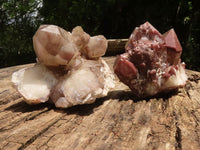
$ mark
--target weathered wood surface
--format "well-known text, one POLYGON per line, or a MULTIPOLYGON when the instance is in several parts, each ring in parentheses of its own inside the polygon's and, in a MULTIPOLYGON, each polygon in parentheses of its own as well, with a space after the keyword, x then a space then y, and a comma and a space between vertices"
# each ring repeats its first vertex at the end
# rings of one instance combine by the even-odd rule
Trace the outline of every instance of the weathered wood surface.
MULTIPOLYGON (((117 81, 117 87, 110 92, 108 96, 98 99, 93 104, 78 106, 63 110, 56 108, 51 104, 46 103, 33 106, 26 104, 21 96, 16 92, 11 83, 11 74, 21 68, 33 66, 29 64, 27 65, 19 66, 2 69, 0 71, 0 149, 10 150, 11 149, 23 149, 30 150, 39 149, 43 150, 47 149, 64 150, 80 149, 93 150, 109 150, 113 149, 122 150, 141 150, 146 149, 159 150, 195 150, 200 149, 200 73, 193 71, 187 70, 189 79, 185 87, 180 89, 177 93, 172 93, 155 98, 145 99, 140 100, 135 98, 127 87, 121 83, 117 81)), ((115 57, 104 58, 109 64, 111 68, 115 57)))
POLYGON ((108 42, 108 48, 106 52, 106 55, 114 56, 114 55, 122 53, 125 51, 125 45, 128 40, 129 39, 109 39, 108 42))

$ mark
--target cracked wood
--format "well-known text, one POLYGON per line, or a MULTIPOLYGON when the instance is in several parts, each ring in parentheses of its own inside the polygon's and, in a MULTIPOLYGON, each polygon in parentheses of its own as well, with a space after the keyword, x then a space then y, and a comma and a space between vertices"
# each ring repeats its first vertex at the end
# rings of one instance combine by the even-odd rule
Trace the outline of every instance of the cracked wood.
MULTIPOLYGON (((187 70, 187 74, 189 79, 185 87, 170 93, 147 99, 136 99, 127 86, 121 83, 117 80, 117 86, 105 97, 97 99, 95 103, 91 104, 72 107, 64 110, 56 108, 51 104, 47 103, 31 106, 23 102, 23 98, 19 95, 13 87, 10 81, 12 73, 20 68, 33 66, 33 64, 19 66, 6 68, 0 70, 0 149, 23 149, 30 150, 58 149, 92 150, 129 149, 135 149, 139 150, 148 149, 190 150, 200 149, 200 73, 191 70, 187 70)), ((105 59, 112 68, 115 57, 105 57, 105 59)))

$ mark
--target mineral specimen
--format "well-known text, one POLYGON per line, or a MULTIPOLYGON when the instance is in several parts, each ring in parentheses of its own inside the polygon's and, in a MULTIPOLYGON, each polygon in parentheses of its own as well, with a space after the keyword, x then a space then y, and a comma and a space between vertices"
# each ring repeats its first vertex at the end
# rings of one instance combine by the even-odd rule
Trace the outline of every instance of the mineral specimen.
POLYGON ((21 95, 23 96, 25 101, 29 104, 36 104, 48 101, 49 99, 54 102, 56 107, 65 108, 80 104, 86 104, 94 102, 98 97, 106 96, 110 89, 114 87, 114 76, 107 64, 101 57, 105 54, 107 47, 107 41, 105 37, 101 35, 92 37, 88 34, 79 26, 73 29, 72 34, 57 26, 53 25, 41 25, 33 37, 33 43, 38 62, 32 68, 24 68, 12 74, 12 81, 21 95))
POLYGON ((153 96, 160 92, 167 91, 172 89, 176 89, 185 85, 187 78, 185 71, 185 64, 181 62, 180 57, 182 50, 181 46, 174 30, 172 29, 163 35, 158 32, 148 21, 139 27, 136 27, 129 39, 125 47, 126 53, 119 55, 116 59, 114 66, 114 71, 122 82, 129 86, 133 93, 139 97, 153 96))

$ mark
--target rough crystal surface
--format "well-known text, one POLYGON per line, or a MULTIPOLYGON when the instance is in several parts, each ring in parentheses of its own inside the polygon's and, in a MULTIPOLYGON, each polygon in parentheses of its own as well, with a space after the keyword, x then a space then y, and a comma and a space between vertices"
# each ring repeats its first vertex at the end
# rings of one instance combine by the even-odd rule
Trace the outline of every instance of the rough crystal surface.
POLYGON ((184 86, 186 82, 187 78, 185 71, 185 64, 181 62, 180 57, 182 50, 182 48, 179 42, 175 32, 173 29, 163 35, 158 31, 148 22, 147 22, 135 28, 135 29, 131 35, 125 47, 126 53, 119 55, 116 60, 114 66, 114 71, 122 82, 129 86, 133 93, 139 97, 151 96, 163 91, 166 91, 184 86))
POLYGON ((65 108, 75 105, 93 103, 98 97, 106 96, 110 89, 115 87, 114 76, 105 61, 100 57, 105 54, 107 47, 107 41, 105 37, 101 35, 91 37, 79 26, 73 29, 72 34, 57 26, 53 25, 41 25, 33 37, 33 42, 34 48, 38 61, 36 65, 30 68, 26 68, 13 73, 12 80, 20 94, 24 97, 25 101, 29 104, 36 104, 45 102, 50 99, 54 103, 56 107, 65 108))

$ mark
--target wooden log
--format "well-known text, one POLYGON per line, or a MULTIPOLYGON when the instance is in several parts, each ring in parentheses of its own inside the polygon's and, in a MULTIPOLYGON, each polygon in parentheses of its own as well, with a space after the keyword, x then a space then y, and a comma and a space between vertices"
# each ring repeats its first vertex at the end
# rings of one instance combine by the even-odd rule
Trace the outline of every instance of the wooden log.
MULTIPOLYGON (((20 68, 33 66, 33 64, 24 65, 2 69, 0 71, 0 149, 25 149, 27 150, 32 149, 50 149, 101 150, 108 150, 115 149, 120 150, 135 149, 139 150, 148 149, 174 150, 172 149, 195 150, 200 149, 200 73, 195 71, 187 70, 187 74, 189 79, 185 87, 180 89, 176 92, 169 93, 161 96, 147 99, 136 99, 127 86, 117 80, 117 86, 105 97, 97 99, 95 103, 86 105, 77 106, 66 109, 57 109, 54 105, 47 103, 32 106, 25 103, 21 97, 12 86, 11 81, 11 74, 20 68)), ((105 59, 112 68, 115 57, 106 57, 105 59)))
POLYGON ((125 45, 128 40, 129 39, 109 39, 108 42, 108 48, 106 52, 106 56, 113 56, 117 54, 120 54, 125 52, 125 45))

